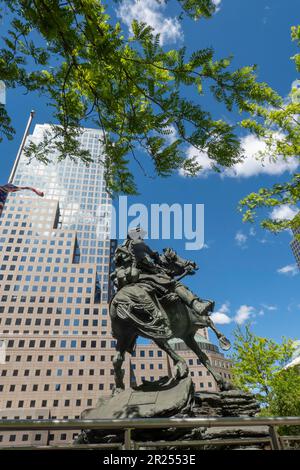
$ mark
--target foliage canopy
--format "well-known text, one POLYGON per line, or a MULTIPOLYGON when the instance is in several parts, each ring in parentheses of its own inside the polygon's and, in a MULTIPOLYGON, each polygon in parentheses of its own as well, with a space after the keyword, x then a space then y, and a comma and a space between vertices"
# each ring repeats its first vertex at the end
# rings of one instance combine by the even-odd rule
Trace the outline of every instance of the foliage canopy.
MULTIPOLYGON (((136 161, 145 172, 144 162, 138 159, 136 151, 142 149, 144 154, 150 157, 156 174, 164 177, 181 168, 188 175, 196 175, 200 168, 194 157, 186 159, 183 150, 185 144, 192 145, 195 150, 205 151, 218 171, 241 160, 243 152, 234 127, 223 120, 217 120, 200 104, 203 93, 210 93, 229 110, 250 111, 265 104, 276 106, 281 102, 279 97, 266 83, 257 83, 254 66, 246 66, 232 71, 231 58, 216 59, 211 48, 196 50, 188 58, 184 47, 177 50, 165 50, 160 44, 159 38, 147 24, 133 21, 132 26, 133 33, 128 39, 119 23, 113 23, 107 12, 107 2, 100 0, 1 0, 0 5, 7 7, 12 17, 9 30, 4 39, 4 46, 0 50, 0 77, 8 87, 22 86, 26 91, 37 91, 47 98, 49 105, 53 107, 53 117, 56 122, 51 133, 38 145, 31 143, 26 150, 27 155, 48 163, 54 150, 60 159, 69 155, 87 162, 91 160, 89 152, 81 148, 76 138, 86 123, 92 123, 102 130, 101 140, 106 157, 104 162, 107 189, 113 192, 136 193, 137 186, 132 173, 131 162, 136 161), (186 97, 186 87, 192 87, 200 96, 196 103, 186 97), (171 138, 174 129, 177 133, 171 138)), ((216 9, 212 0, 178 0, 183 12, 195 19, 202 17, 209 18, 216 9)), ((10 118, 3 105, 0 110, 0 136, 12 139, 14 132, 10 118)))
MULTIPOLYGON (((266 150, 260 155, 264 158, 268 158, 276 162, 280 155, 286 163, 292 159, 299 165, 300 149, 300 81, 295 80, 290 94, 287 99, 275 106, 263 106, 252 103, 250 113, 254 117, 242 121, 242 126, 253 133, 266 144, 266 150)), ((253 222, 259 208, 272 208, 284 205, 291 205, 296 207, 300 200, 300 173, 295 172, 287 182, 274 184, 271 188, 261 188, 258 192, 249 194, 240 203, 240 210, 244 212, 243 220, 253 222)), ((261 221, 262 227, 273 232, 278 232, 287 229, 295 229, 300 227, 300 213, 293 219, 274 219, 268 216, 261 221)), ((300 46, 300 26, 293 26, 291 30, 292 39, 300 46)), ((296 53, 293 58, 296 66, 296 71, 300 73, 300 53, 296 53)))
MULTIPOLYGON (((240 327, 235 330, 235 336, 233 358, 234 363, 232 371, 234 378, 234 382, 237 387, 254 393, 262 406, 262 414, 268 416, 298 416, 300 413, 300 371, 295 367, 284 368, 291 359, 295 348, 295 342, 289 339, 283 338, 281 344, 275 342, 274 340, 258 336, 253 333, 248 324, 243 331, 240 327)), ((282 428, 282 433, 299 433, 300 427, 289 428, 282 428)))

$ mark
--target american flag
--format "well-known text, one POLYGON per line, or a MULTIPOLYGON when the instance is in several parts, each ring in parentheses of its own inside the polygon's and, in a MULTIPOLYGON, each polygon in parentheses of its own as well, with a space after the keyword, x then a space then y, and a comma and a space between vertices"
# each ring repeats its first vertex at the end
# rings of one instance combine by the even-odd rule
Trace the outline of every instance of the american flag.
POLYGON ((43 197, 44 193, 32 187, 22 186, 16 186, 10 183, 7 184, 3 186, 0 186, 0 216, 1 214, 7 197, 9 193, 15 192, 23 190, 28 190, 32 191, 38 195, 38 196, 43 197))

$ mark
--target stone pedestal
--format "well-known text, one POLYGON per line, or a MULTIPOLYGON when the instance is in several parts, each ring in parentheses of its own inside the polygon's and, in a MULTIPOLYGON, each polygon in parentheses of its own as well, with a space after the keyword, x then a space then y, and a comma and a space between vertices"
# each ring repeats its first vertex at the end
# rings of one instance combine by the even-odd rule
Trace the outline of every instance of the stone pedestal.
POLYGON ((180 381, 167 377, 155 382, 144 382, 144 384, 138 387, 125 390, 118 393, 109 398, 100 399, 96 407, 91 409, 84 410, 81 415, 81 419, 106 419, 129 418, 171 417, 180 411, 186 410, 190 410, 194 394, 194 388, 190 376, 180 381))
POLYGON ((195 392, 195 404, 192 411, 197 415, 204 416, 220 416, 227 417, 250 416, 254 416, 258 413, 260 408, 258 403, 252 394, 238 390, 228 390, 230 391, 217 392, 213 393, 207 392, 195 392))
MULTIPOLYGON (((259 410, 259 405, 251 394, 236 390, 210 393, 206 392, 195 392, 192 380, 188 377, 180 381, 166 377, 156 382, 146 382, 138 388, 125 390, 109 398, 100 400, 95 408, 84 410, 81 419, 149 418, 170 417, 178 418, 197 417, 221 417, 254 416, 259 410)), ((169 441, 182 440, 187 441, 185 449, 189 449, 188 440, 204 440, 205 442, 201 448, 209 450, 252 449, 258 450, 268 448, 269 444, 260 443, 253 445, 241 445, 243 440, 248 439, 265 438, 269 436, 268 428, 264 426, 259 427, 247 426, 248 427, 212 428, 196 428, 191 430, 171 428, 166 429, 137 430, 132 432, 132 439, 141 442, 169 441), (237 444, 233 446, 225 443, 221 445, 214 443, 220 439, 238 439, 237 444)), ((106 431, 90 430, 81 432, 75 443, 112 443, 123 442, 124 436, 123 431, 106 431)), ((192 445, 190 449, 195 449, 192 445)))

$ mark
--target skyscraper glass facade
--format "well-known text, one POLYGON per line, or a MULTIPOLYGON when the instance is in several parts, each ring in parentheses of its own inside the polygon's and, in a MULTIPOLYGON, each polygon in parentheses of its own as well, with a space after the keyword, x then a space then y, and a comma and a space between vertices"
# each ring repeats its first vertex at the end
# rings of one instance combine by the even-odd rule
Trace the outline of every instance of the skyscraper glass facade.
MULTIPOLYGON (((87 166, 68 159, 57 163, 53 154, 53 163, 48 165, 35 161, 29 163, 22 154, 12 181, 15 185, 32 186, 43 190, 46 196, 42 199, 28 191, 9 194, 0 219, 0 331, 2 344, 5 348, 5 360, 0 369, 0 417, 37 417, 41 416, 78 417, 83 409, 95 404, 101 393, 109 394, 114 382, 111 364, 115 344, 110 332, 108 306, 110 262, 114 247, 110 239, 110 222, 111 200, 104 188, 103 167, 98 161, 87 166)), ((96 160, 101 154, 98 131, 87 128, 81 136, 82 147, 89 148, 96 160)), ((38 124, 29 139, 38 143, 50 126, 38 124)), ((5 435, 0 437, 0 443, 11 437, 5 435)))
MULTIPOLYGON (((76 261, 83 263, 89 263, 96 266, 98 275, 97 280, 101 293, 102 300, 108 300, 109 276, 108 269, 110 257, 110 233, 111 211, 111 198, 105 190, 103 175, 104 169, 100 161, 103 157, 99 139, 101 132, 94 129, 85 129, 84 133, 79 137, 82 147, 89 150, 95 161, 88 166, 80 162, 76 163, 69 158, 57 164, 55 152, 53 155, 53 164, 46 165, 34 159, 29 165, 26 158, 22 156, 18 165, 12 182, 17 185, 27 185, 40 188, 44 191, 46 199, 59 201, 58 228, 65 230, 71 230, 76 231, 76 261)), ((45 132, 51 132, 50 125, 36 125, 33 133, 28 140, 37 143, 41 142, 45 132)), ((23 194, 15 197, 20 198, 28 197, 23 194)), ((43 221, 39 220, 40 228, 42 228, 43 221)), ((37 210, 36 218, 41 217, 37 210)))

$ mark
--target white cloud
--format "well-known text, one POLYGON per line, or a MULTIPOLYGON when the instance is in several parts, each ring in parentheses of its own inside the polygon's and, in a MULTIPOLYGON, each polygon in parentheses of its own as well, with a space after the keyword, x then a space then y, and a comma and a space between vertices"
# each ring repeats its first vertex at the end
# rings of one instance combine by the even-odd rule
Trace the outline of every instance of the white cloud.
POLYGON ((274 208, 270 215, 270 217, 274 220, 278 220, 278 221, 286 219, 288 220, 292 220, 296 215, 298 213, 298 209, 295 207, 291 206, 287 204, 283 204, 285 205, 278 206, 274 208))
POLYGON ((228 324, 232 322, 232 319, 227 315, 221 312, 214 312, 211 317, 214 323, 217 324, 228 324))
POLYGON ((267 155, 263 158, 259 157, 257 153, 266 151, 266 147, 265 143, 253 135, 247 135, 241 139, 241 145, 243 148, 245 157, 243 161, 234 165, 233 167, 226 169, 223 176, 248 178, 249 177, 261 174, 276 175, 280 175, 287 171, 291 172, 295 171, 299 163, 298 159, 294 158, 290 158, 286 161, 279 155, 276 162, 270 159, 267 155))
POLYGON ((219 311, 213 313, 211 316, 212 319, 215 324, 228 324, 232 322, 232 317, 231 319, 228 315, 229 311, 229 305, 228 303, 224 303, 220 308, 219 311))
POLYGON ((163 136, 166 140, 167 145, 170 145, 175 142, 178 138, 178 134, 176 129, 175 126, 171 125, 164 129, 164 130, 169 132, 168 134, 164 134, 163 136))
POLYGON ((224 303, 219 310, 211 315, 212 320, 217 324, 228 324, 234 321, 238 324, 241 325, 247 321, 255 312, 255 308, 251 306, 244 305, 240 306, 236 313, 236 314, 233 318, 228 315, 230 311, 229 307, 229 303, 224 303))
MULTIPOLYGON (((212 161, 208 156, 206 152, 202 151, 200 151, 191 146, 189 146, 186 153, 188 159, 195 157, 197 164, 198 164, 202 167, 198 174, 198 176, 204 177, 208 176, 208 175, 212 169, 212 161)), ((182 169, 178 171, 181 175, 182 176, 186 176, 186 172, 182 169)))
MULTIPOLYGON (((267 156, 261 157, 257 153, 266 151, 266 146, 264 142, 252 135, 247 135, 241 139, 241 145, 244 150, 244 158, 242 162, 236 164, 220 173, 221 177, 242 178, 248 178, 253 176, 265 174, 272 175, 280 175, 288 171, 291 173, 295 171, 299 164, 299 159, 290 157, 285 161, 282 156, 278 156, 276 163, 267 156)), ((197 163, 199 163, 202 167, 198 176, 207 176, 212 170, 213 162, 207 155, 206 151, 198 151, 190 147, 187 150, 187 159, 195 155, 197 163)), ((180 175, 184 176, 183 171, 180 175)))
POLYGON ((229 315, 230 311, 230 305, 228 301, 222 305, 218 311, 214 312, 211 316, 211 318, 215 324, 223 325, 232 323, 233 321, 239 325, 243 325, 247 320, 252 319, 252 320, 257 316, 263 316, 266 312, 263 310, 273 311, 277 310, 277 306, 274 305, 262 304, 263 308, 257 309, 255 307, 247 305, 241 305, 236 311, 235 315, 232 317, 229 315))
POLYGON ((267 310, 269 311, 273 311, 277 310, 277 306, 273 305, 266 304, 262 304, 262 307, 267 310))
POLYGON ((246 235, 240 231, 238 231, 235 236, 235 240, 238 246, 243 247, 245 247, 245 245, 247 241, 247 235, 246 235))
POLYGON ((292 276, 293 276, 297 275, 299 271, 296 264, 292 264, 283 267, 277 270, 278 273, 281 274, 292 276))
POLYGON ((235 315, 234 319, 237 324, 241 325, 247 321, 251 316, 254 313, 255 309, 254 307, 245 305, 242 305, 237 311, 236 315, 235 315))
POLYGON ((215 3, 216 8, 216 12, 218 12, 220 9, 221 4, 222 0, 213 0, 214 5, 215 3))
POLYGON ((132 33, 131 24, 134 19, 140 22, 145 22, 153 28, 155 34, 160 34, 160 41, 161 45, 168 43, 173 43, 183 38, 183 32, 179 20, 174 17, 166 17, 163 13, 166 7, 166 1, 157 2, 156 0, 123 0, 118 9, 117 10, 117 14, 120 18, 128 27, 132 33))

